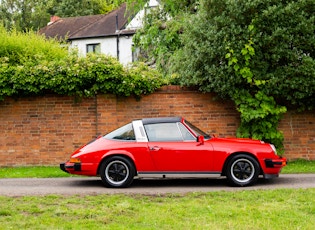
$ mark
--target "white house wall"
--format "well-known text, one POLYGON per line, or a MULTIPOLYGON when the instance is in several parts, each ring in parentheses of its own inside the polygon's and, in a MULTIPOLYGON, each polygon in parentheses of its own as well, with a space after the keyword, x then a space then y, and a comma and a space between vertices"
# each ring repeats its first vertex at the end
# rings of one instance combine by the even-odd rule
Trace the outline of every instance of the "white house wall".
POLYGON ((143 21, 146 11, 150 10, 150 8, 154 8, 159 6, 161 4, 156 0, 150 0, 144 7, 144 9, 140 10, 130 22, 126 27, 128 29, 138 29, 142 27, 143 27, 143 21))
MULTIPOLYGON (((86 56, 87 48, 87 44, 101 44, 101 53, 109 55, 117 58, 117 36, 113 36, 111 37, 88 38, 73 40, 71 42, 70 48, 77 48, 80 55, 86 56)), ((133 61, 132 56, 132 47, 133 43, 132 40, 132 36, 120 35, 119 38, 119 60, 122 64, 126 65, 133 61)), ((150 8, 158 7, 160 5, 158 0, 150 0, 145 6, 145 8, 138 13, 131 21, 126 27, 127 30, 134 30, 138 29, 142 27, 142 22, 146 11, 150 10, 150 8)), ((118 34, 125 31, 117 31, 118 34)))
MULTIPOLYGON (((100 44, 102 54, 110 55, 111 56, 117 58, 117 35, 112 37, 96 38, 73 40, 71 42, 70 48, 74 48, 78 49, 79 55, 84 56, 86 56, 87 52, 87 45, 90 44, 100 44)), ((120 35, 119 38, 119 61, 123 64, 125 65, 131 62, 132 62, 132 36, 120 35)))
POLYGON ((132 58, 132 48, 133 44, 132 40, 132 36, 127 36, 123 35, 118 39, 120 40, 119 45, 120 43, 119 47, 120 51, 119 52, 119 61, 123 64, 125 65, 133 61, 132 58))

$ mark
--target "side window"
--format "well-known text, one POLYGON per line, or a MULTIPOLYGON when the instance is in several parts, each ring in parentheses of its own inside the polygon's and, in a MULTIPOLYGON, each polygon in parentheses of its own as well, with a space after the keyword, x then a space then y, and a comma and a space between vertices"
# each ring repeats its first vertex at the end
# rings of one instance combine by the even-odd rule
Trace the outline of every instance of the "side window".
POLYGON ((144 126, 148 137, 149 141, 183 141, 183 138, 181 133, 176 123, 161 123, 159 124, 148 124, 144 126))
POLYGON ((107 139, 124 140, 130 141, 134 141, 136 139, 135 136, 132 124, 131 123, 119 128, 104 136, 107 139))

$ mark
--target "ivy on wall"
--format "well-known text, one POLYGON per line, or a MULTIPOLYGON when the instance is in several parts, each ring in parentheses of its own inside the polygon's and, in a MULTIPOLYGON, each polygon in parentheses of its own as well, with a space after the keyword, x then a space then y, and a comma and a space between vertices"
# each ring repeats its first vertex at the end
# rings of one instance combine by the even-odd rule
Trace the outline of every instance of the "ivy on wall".
POLYGON ((315 109, 315 19, 314 14, 315 2, 311 0, 302 0, 298 1, 260 0, 251 1, 245 0, 232 1, 228 0, 201 0, 197 8, 197 12, 189 16, 182 26, 180 41, 181 47, 174 51, 174 55, 170 58, 171 68, 170 74, 176 73, 181 85, 196 86, 203 92, 215 92, 225 98, 232 99, 235 103, 236 109, 240 112, 241 122, 237 135, 241 137, 248 137, 265 140, 276 145, 279 150, 283 148, 283 134, 277 130, 280 118, 288 109, 298 111, 315 109))
MULTIPOLYGON (((254 44, 250 38, 241 51, 241 60, 234 56, 234 50, 228 47, 227 48, 227 53, 225 57, 228 61, 229 66, 233 67, 235 74, 241 77, 249 85, 249 88, 245 87, 242 89, 235 89, 231 95, 237 109, 240 113, 241 122, 237 132, 237 136, 249 138, 250 137, 255 139, 264 140, 274 144, 278 149, 280 153, 283 153, 283 142, 284 138, 282 132, 278 130, 278 125, 283 114, 287 113, 287 108, 284 106, 278 105, 273 96, 267 95, 264 88, 266 84, 266 80, 261 80, 257 79, 250 66, 251 59, 255 56, 255 50, 253 46, 254 44)), ((250 25, 248 30, 253 30, 255 26, 250 25)))

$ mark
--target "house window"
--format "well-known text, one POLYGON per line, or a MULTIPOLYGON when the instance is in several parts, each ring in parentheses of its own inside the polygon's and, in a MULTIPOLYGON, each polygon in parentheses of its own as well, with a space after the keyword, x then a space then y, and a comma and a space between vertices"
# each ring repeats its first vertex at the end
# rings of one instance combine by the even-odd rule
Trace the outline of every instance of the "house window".
POLYGON ((99 53, 97 54, 101 53, 101 50, 100 43, 96 43, 98 44, 87 44, 87 53, 99 53))
POLYGON ((140 49, 139 48, 134 46, 134 44, 132 44, 132 62, 138 61, 139 59, 140 53, 140 49))

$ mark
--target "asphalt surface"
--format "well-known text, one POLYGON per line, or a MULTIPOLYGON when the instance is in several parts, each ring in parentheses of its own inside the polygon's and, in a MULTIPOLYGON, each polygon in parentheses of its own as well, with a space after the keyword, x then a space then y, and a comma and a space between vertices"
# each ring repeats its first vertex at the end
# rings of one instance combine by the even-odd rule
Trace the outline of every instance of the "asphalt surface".
POLYGON ((32 196, 56 194, 59 195, 86 195, 109 194, 133 194, 156 195, 160 195, 172 193, 184 194, 190 192, 232 191, 254 190, 263 189, 269 189, 292 188, 296 189, 301 188, 315 188, 315 174, 281 174, 279 178, 268 180, 261 178, 258 181, 254 186, 246 187, 231 187, 227 185, 225 178, 215 179, 180 179, 158 180, 134 180, 133 184, 129 188, 119 189, 112 189, 104 187, 99 177, 81 177, 59 178, 42 178, 0 179, 0 196, 32 196))

